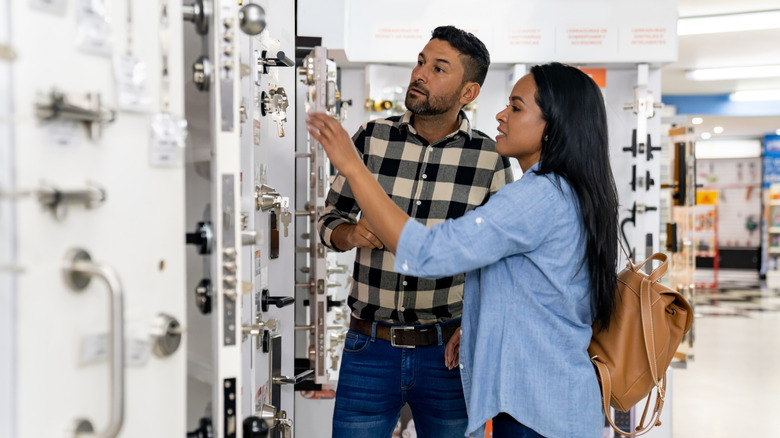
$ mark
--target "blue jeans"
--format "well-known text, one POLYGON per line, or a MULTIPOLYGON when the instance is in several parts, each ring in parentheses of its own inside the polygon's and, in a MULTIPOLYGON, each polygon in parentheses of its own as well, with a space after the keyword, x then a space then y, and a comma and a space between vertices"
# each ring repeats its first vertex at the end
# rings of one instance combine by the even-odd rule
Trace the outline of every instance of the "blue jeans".
POLYGON ((418 438, 464 438, 467 423, 467 415, 459 368, 448 369, 444 363, 445 344, 439 335, 439 345, 413 348, 395 348, 389 342, 375 338, 376 322, 373 336, 362 335, 351 330, 347 333, 336 395, 332 438, 385 438, 390 437, 399 420, 401 410, 406 402, 410 405, 418 438))
POLYGON ((508 414, 505 413, 501 413, 493 418, 493 438, 544 438, 544 437, 516 420, 508 414))

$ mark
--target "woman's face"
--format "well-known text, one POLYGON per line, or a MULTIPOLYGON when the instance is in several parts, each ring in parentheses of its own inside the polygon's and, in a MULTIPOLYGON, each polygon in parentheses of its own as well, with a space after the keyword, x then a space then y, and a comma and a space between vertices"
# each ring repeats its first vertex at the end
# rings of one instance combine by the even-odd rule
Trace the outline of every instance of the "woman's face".
POLYGON ((509 105, 503 110, 497 114, 496 118, 499 123, 498 129, 499 134, 496 138, 496 148, 498 153, 504 156, 517 158, 524 173, 540 160, 542 137, 546 124, 535 98, 537 89, 532 74, 526 74, 514 86, 509 98, 509 105))

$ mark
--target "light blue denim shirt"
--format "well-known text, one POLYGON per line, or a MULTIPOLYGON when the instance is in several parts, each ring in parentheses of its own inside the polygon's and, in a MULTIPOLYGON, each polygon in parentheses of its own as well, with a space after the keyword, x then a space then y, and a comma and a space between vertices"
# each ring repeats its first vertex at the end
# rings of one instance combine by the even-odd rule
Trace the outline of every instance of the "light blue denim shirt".
POLYGON ((405 225, 398 245, 394 269, 403 274, 434 278, 466 272, 460 353, 461 373, 469 417, 467 434, 481 437, 486 421, 503 411, 547 438, 601 438, 604 420, 599 387, 587 350, 592 334, 588 266, 582 264, 586 239, 576 196, 565 180, 552 175, 536 176, 537 163, 519 180, 502 188, 484 205, 455 220, 449 220, 430 229, 411 218, 405 225))

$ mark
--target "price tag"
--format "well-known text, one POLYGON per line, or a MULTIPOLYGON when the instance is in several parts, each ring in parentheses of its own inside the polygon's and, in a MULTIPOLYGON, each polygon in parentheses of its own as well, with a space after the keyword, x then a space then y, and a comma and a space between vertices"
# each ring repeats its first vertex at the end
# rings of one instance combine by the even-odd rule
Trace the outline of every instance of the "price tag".
POLYGON ((61 148, 72 148, 78 146, 80 143, 79 124, 74 122, 56 121, 46 122, 45 126, 47 139, 47 143, 51 146, 61 148))
POLYGON ((82 50, 88 52, 103 55, 110 55, 113 48, 113 38, 111 32, 111 26, 108 19, 106 4, 105 0, 80 0, 78 4, 78 24, 76 40, 77 47, 82 50))
MULTIPOLYGON (((95 334, 86 336, 83 341, 80 356, 81 364, 86 365, 107 360, 109 352, 108 349, 108 335, 104 333, 102 334, 95 334)), ((151 341, 146 339, 134 338, 125 338, 124 347, 124 361, 126 366, 141 366, 145 365, 151 355, 152 345, 151 341)))
POLYGON ((60 15, 64 15, 66 8, 66 0, 29 0, 29 4, 31 8, 37 9, 42 11, 60 15))
POLYGON ((140 61, 132 55, 115 55, 113 61, 117 93, 118 107, 123 110, 140 112, 144 112, 148 111, 151 100, 146 94, 147 69, 146 64, 140 61))
POLYGON ((265 266, 261 268, 261 274, 260 285, 261 289, 268 288, 269 282, 268 268, 269 267, 265 266))
POLYGON ((161 113, 152 116, 152 123, 150 153, 150 165, 158 167, 171 167, 180 166, 183 161, 183 152, 185 145, 187 134, 187 121, 167 113, 161 113))

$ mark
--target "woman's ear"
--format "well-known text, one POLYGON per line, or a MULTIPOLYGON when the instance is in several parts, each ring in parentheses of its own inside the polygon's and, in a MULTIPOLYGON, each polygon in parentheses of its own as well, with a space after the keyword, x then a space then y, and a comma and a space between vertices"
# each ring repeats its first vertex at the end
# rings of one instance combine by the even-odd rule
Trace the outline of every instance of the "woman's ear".
POLYGON ((461 88, 460 104, 465 105, 470 103, 476 99, 480 92, 481 88, 479 84, 475 82, 468 82, 461 88))

